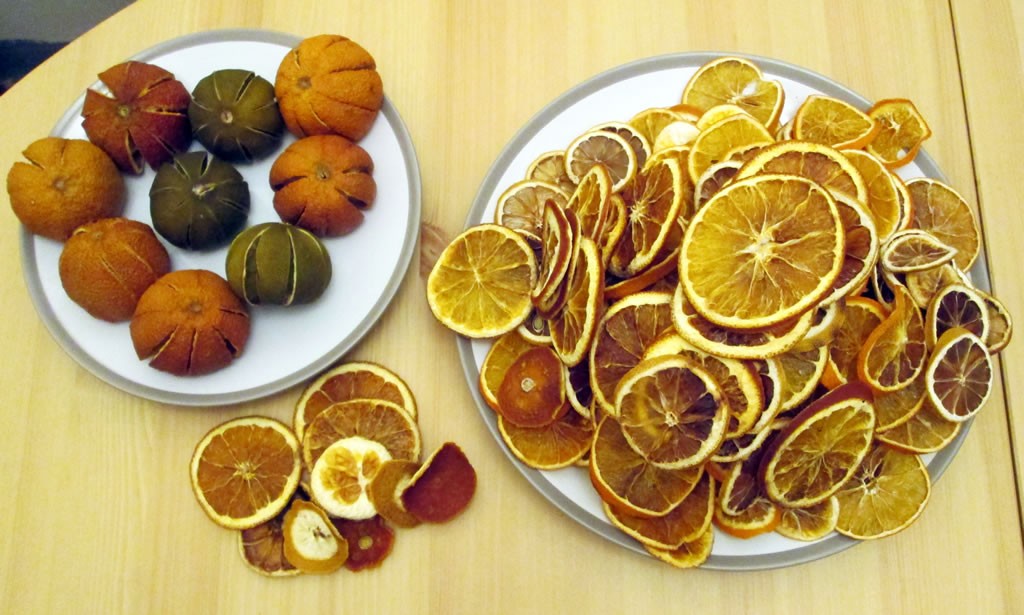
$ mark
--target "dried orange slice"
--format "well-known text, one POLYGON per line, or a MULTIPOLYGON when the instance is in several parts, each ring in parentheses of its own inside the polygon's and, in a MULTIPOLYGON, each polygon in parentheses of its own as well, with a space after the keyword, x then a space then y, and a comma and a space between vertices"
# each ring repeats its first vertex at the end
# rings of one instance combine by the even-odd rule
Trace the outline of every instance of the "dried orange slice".
POLYGON ((327 448, 339 440, 354 436, 359 436, 383 445, 393 458, 415 460, 419 458, 421 447, 419 427, 404 409, 396 404, 382 400, 359 399, 336 403, 326 408, 307 426, 302 443, 302 459, 311 471, 320 457, 327 448))
POLYGON ((605 166, 612 180, 612 192, 619 192, 636 174, 639 167, 635 152, 628 142, 616 132, 599 130, 586 132, 575 139, 566 149, 565 160, 566 172, 569 178, 578 184, 589 170, 597 163, 605 166))
POLYGON ((766 127, 773 128, 777 124, 785 98, 785 92, 778 81, 764 79, 761 71, 753 61, 737 57, 722 57, 706 63, 690 78, 684 88, 681 98, 682 103, 693 106, 703 112, 717 105, 724 104, 734 104, 741 108, 766 127))
POLYGON ((811 309, 795 320, 761 331, 740 331, 721 327, 707 320, 696 311, 686 298, 681 286, 677 285, 672 302, 672 316, 676 331, 690 344, 705 352, 723 357, 738 359, 758 359, 776 356, 792 348, 801 341, 810 329, 815 313, 811 309))
POLYGON ((883 432, 876 434, 876 439, 892 447, 908 453, 922 454, 935 452, 945 447, 960 433, 963 423, 949 421, 938 412, 930 399, 922 398, 923 402, 918 411, 905 422, 883 432))
POLYGON ((694 197, 694 210, 698 209, 735 177, 743 163, 736 160, 725 160, 713 164, 705 170, 695 184, 694 197))
POLYGON ((840 510, 836 530, 843 535, 863 540, 879 538, 893 534, 909 526, 921 514, 930 496, 931 484, 928 472, 918 455, 903 453, 884 445, 877 444, 865 457, 851 478, 836 494, 840 510))
POLYGON ((565 154, 564 150, 545 152, 540 155, 530 163, 525 174, 525 179, 539 181, 556 186, 567 195, 572 193, 575 189, 576 184, 567 176, 565 168, 565 154))
POLYGON ((872 118, 849 103, 835 98, 823 95, 809 95, 797 110, 793 118, 793 138, 818 143, 841 149, 859 149, 865 147, 875 136, 881 127, 872 118))
POLYGON ((713 197, 697 212, 686 231, 680 256, 680 281, 688 299, 698 313, 716 324, 736 329, 754 329, 770 327, 801 315, 817 303, 829 290, 839 274, 844 258, 843 230, 833 196, 813 182, 801 177, 782 175, 759 175, 732 183, 713 197))
POLYGON ((514 329, 528 317, 532 308, 530 293, 536 282, 537 270, 536 259, 532 248, 520 234, 503 226, 483 224, 468 229, 455 238, 442 252, 427 279, 427 299, 434 316, 445 326, 467 337, 494 337, 514 329))
POLYGON ((604 289, 604 299, 616 300, 637 292, 647 290, 656 283, 664 279, 676 270, 678 261, 679 249, 678 245, 673 249, 667 252, 662 248, 663 255, 655 263, 635 275, 622 279, 616 279, 604 289))
POLYGON ((696 127, 701 131, 722 120, 735 115, 742 114, 751 115, 745 110, 736 104, 724 103, 712 107, 706 110, 697 120, 696 127))
POLYGON ((479 390, 485 401, 493 410, 497 411, 498 403, 497 394, 503 380, 510 366, 523 354, 537 346, 516 331, 510 331, 500 337, 491 345, 481 365, 478 383, 479 390))
POLYGON ((909 219, 906 209, 910 207, 909 203, 904 204, 900 194, 904 184, 876 158, 870 154, 861 150, 843 150, 844 155, 860 175, 866 189, 866 198, 864 202, 874 221, 880 242, 884 242, 909 219))
POLYGON ((772 434, 773 430, 769 428, 763 428, 758 431, 751 430, 739 436, 726 439, 711 458, 711 462, 726 464, 747 459, 757 452, 772 434))
POLYGON ((572 409, 581 416, 589 419, 593 419, 593 395, 590 384, 590 374, 589 361, 585 361, 573 367, 567 367, 566 388, 566 396, 572 409))
POLYGON ((371 480, 366 490, 367 496, 379 515, 385 520, 398 527, 409 528, 419 525, 419 520, 406 510, 399 495, 409 483, 419 467, 419 463, 408 460, 396 460, 392 459, 381 464, 377 472, 371 480))
POLYGON ((829 350, 825 345, 805 350, 791 350, 776 357, 780 367, 782 384, 780 410, 782 412, 795 408, 811 397, 818 385, 826 368, 829 350))
POLYGON ((604 303, 603 285, 605 276, 600 254, 595 242, 589 238, 584 237, 580 240, 579 253, 565 291, 565 304, 558 316, 549 323, 553 347, 564 364, 571 367, 579 364, 587 357, 604 303))
POLYGON ((391 552, 394 542, 394 532, 379 516, 363 520, 333 519, 331 521, 335 528, 349 546, 349 554, 344 564, 345 568, 351 571, 357 571, 374 568, 380 565, 391 552))
POLYGON ((284 554, 287 560, 304 573, 323 574, 332 572, 340 568, 348 558, 349 546, 347 542, 337 531, 323 510, 314 504, 300 499, 295 499, 291 504, 283 520, 284 554))
POLYGON ((857 357, 857 373, 860 380, 880 392, 896 391, 909 385, 921 372, 928 357, 925 337, 923 317, 907 291, 901 287, 896 289, 895 303, 892 311, 881 324, 876 327, 864 342, 857 357))
POLYGON ((876 419, 876 434, 893 429, 907 422, 919 412, 927 397, 924 374, 923 372, 907 386, 894 392, 875 393, 874 400, 876 419))
POLYGON ((497 399, 498 403, 497 410, 500 415, 513 424, 522 427, 543 427, 552 423, 567 411, 565 395, 565 371, 559 357, 551 347, 539 346, 525 352, 514 361, 506 372, 498 391, 497 399))
POLYGON ((834 196, 846 195, 863 204, 867 199, 867 190, 863 179, 855 167, 842 152, 826 145, 803 141, 782 141, 763 148, 745 164, 736 175, 735 181, 756 175, 769 174, 797 175, 811 180, 827 190, 834 196))
POLYGON ((282 512, 272 519, 251 528, 243 529, 238 532, 238 541, 239 551, 244 561, 249 568, 260 574, 273 577, 282 576, 294 576, 302 572, 289 562, 284 554, 284 545, 283 524, 285 512, 282 512))
POLYGON ((230 420, 210 430, 197 445, 190 462, 190 474, 192 489, 202 509, 216 524, 232 529, 245 529, 259 525, 272 519, 286 507, 297 489, 301 470, 298 441, 290 429, 276 420, 254 416, 230 420))
POLYGON ((496 205, 494 222, 511 229, 522 231, 534 238, 540 239, 543 220, 543 209, 545 202, 551 201, 560 207, 565 207, 570 195, 554 184, 536 180, 523 180, 510 185, 499 197, 496 205))
POLYGON ((697 538, 709 530, 711 524, 715 498, 715 481, 705 472, 694 488, 681 502, 665 515, 658 517, 641 517, 621 512, 605 502, 601 503, 606 516, 613 525, 648 547, 663 549, 674 549, 697 538))
POLYGON ((451 442, 445 442, 429 457, 411 479, 408 485, 401 493, 401 500, 406 510, 422 522, 431 523, 445 523, 462 513, 469 505, 475 493, 477 481, 476 472, 465 454, 459 446, 451 442))
POLYGON ((930 178, 916 178, 905 182, 911 198, 913 210, 913 227, 927 231, 946 245, 958 250, 953 260, 957 267, 963 271, 968 271, 975 261, 980 250, 980 234, 975 216, 966 201, 956 190, 937 180, 930 178))
POLYGON ((694 123, 686 120, 678 120, 670 123, 663 128, 652 145, 652 154, 656 154, 667 150, 690 146, 699 134, 700 131, 694 123))
POLYGON ((965 329, 953 328, 943 333, 937 342, 925 370, 925 381, 929 398, 939 413, 948 420, 955 422, 964 422, 976 415, 988 400, 993 386, 994 371, 991 357, 984 343, 976 336, 965 329))
POLYGON ((687 163, 687 170, 691 182, 695 184, 709 167, 716 163, 729 159, 731 152, 755 146, 764 146, 774 143, 774 138, 761 122, 746 114, 738 114, 727 117, 703 130, 692 143, 691 150, 687 163))
POLYGON ((875 424, 871 390, 859 381, 836 388, 802 410, 770 443, 761 462, 760 470, 766 494, 774 501, 787 507, 806 507, 823 501, 834 495, 857 470, 860 462, 870 449, 875 424))
POLYGON ((923 142, 932 135, 931 129, 912 101, 905 99, 885 99, 877 102, 868 110, 867 115, 876 121, 880 128, 874 139, 867 146, 867 151, 877 157, 889 168, 895 168, 907 164, 915 157, 923 142))
POLYGON ((553 313, 559 309, 564 298, 563 282, 568 274, 574 257, 574 249, 578 239, 575 235, 576 230, 570 223, 566 210, 549 200, 543 205, 543 223, 541 231, 541 248, 538 277, 530 295, 535 311, 541 315, 553 313))
POLYGON ((658 517, 666 515, 693 491, 704 471, 703 467, 699 465, 680 470, 669 470, 655 466, 639 454, 629 445, 617 420, 610 416, 605 416, 597 426, 590 454, 589 473, 591 481, 602 500, 617 510, 636 516, 647 517, 658 517))
POLYGON ((1012 318, 1003 303, 993 296, 983 291, 975 289, 976 293, 981 296, 986 306, 988 314, 989 330, 985 341, 990 353, 994 355, 1003 349, 1009 342, 1012 336, 1012 318))
POLYGON ((819 503, 805 508, 783 508, 779 524, 774 530, 781 535, 795 540, 808 541, 815 541, 828 535, 835 529, 839 514, 839 506, 837 497, 833 496, 819 503))
POLYGON ((627 208, 626 228, 611 257, 609 268, 615 275, 623 278, 635 275, 652 264, 674 228, 684 204, 688 205, 692 189, 688 182, 684 182, 678 160, 671 157, 656 157, 649 163, 621 193, 627 208))
MULTIPOLYGON (((904 284, 916 305, 922 309, 926 309, 930 302, 941 289, 952 284, 971 284, 966 276, 954 263, 948 263, 933 269, 909 273, 902 276, 904 284)), ((875 270, 879 272, 886 278, 895 278, 880 267, 875 270)), ((886 292, 894 285, 886 280, 886 292)))
POLYGON ((638 168, 642 168, 652 154, 653 150, 653 141, 649 140, 645 134, 636 127, 628 123, 622 122, 613 121, 600 124, 591 128, 589 132, 598 131, 614 132, 624 139, 635 152, 638 168))
POLYGON ((660 134, 668 125, 678 121, 684 120, 684 117, 679 113, 670 109, 657 107, 643 110, 631 118, 628 123, 647 139, 648 143, 654 144, 660 134))
POLYGON ((880 255, 880 265, 894 273, 907 273, 935 268, 953 260, 958 250, 945 244, 928 232, 917 229, 908 229, 894 233, 882 248, 880 255))
POLYGON ((627 206, 619 194, 614 194, 610 196, 607 216, 604 230, 598 245, 601 249, 602 263, 607 267, 616 248, 625 231, 628 220, 627 206))
POLYGON ((310 471, 310 496, 323 510, 332 516, 351 519, 367 519, 378 513, 367 495, 368 486, 383 463, 391 460, 391 455, 382 444, 359 436, 353 436, 336 441, 324 450, 310 471))
POLYGON ((840 271, 829 292, 819 303, 827 306, 854 293, 866 284, 877 261, 879 250, 879 242, 876 228, 867 210, 855 200, 846 195, 839 194, 836 199, 837 210, 844 229, 844 256, 840 271))
POLYGON ((401 405, 414 420, 417 416, 417 408, 414 396, 406 383, 396 374, 387 368, 375 363, 359 361, 354 361, 341 364, 325 372, 307 386, 297 402, 293 418, 293 425, 297 439, 302 440, 306 426, 324 409, 334 403, 356 399, 381 399, 401 405))
POLYGON ((983 340, 987 340, 989 333, 989 311, 983 298, 977 291, 962 284, 951 284, 939 290, 929 303, 925 316, 925 338, 929 347, 934 347, 943 333, 955 327, 963 328, 983 340))
POLYGON ((694 540, 684 543, 675 549, 665 550, 648 546, 644 547, 650 554, 658 559, 675 567, 684 569, 697 567, 706 562, 713 549, 714 531, 710 528, 694 540))
POLYGON ((624 435, 631 447, 656 466, 671 469, 691 467, 703 463, 715 452, 725 436, 729 415, 718 385, 707 372, 682 356, 665 355, 645 360, 624 375, 616 389, 615 408, 624 435))
POLYGON ((773 531, 777 528, 781 519, 781 508, 766 497, 759 496, 751 504, 735 515, 725 512, 720 505, 714 509, 714 524, 725 533, 738 538, 747 539, 773 531))
POLYGON ((511 452, 521 461, 532 468, 543 470, 553 470, 573 465, 581 459, 589 452, 593 434, 593 426, 590 420, 575 412, 568 412, 545 427, 533 428, 519 427, 499 416, 498 421, 499 433, 511 452))
POLYGON ((603 237, 605 226, 611 206, 609 201, 611 195, 612 181, 607 169, 603 164, 596 164, 585 173, 576 189, 572 194, 565 208, 575 213, 579 223, 579 233, 581 237, 588 237, 596 241, 603 237))
POLYGON ((672 329, 671 301, 672 297, 669 293, 649 291, 630 295, 614 303, 607 309, 599 322, 589 355, 590 382, 595 402, 602 411, 609 413, 615 412, 614 400, 615 389, 624 374, 641 362, 647 347, 663 334, 672 329))

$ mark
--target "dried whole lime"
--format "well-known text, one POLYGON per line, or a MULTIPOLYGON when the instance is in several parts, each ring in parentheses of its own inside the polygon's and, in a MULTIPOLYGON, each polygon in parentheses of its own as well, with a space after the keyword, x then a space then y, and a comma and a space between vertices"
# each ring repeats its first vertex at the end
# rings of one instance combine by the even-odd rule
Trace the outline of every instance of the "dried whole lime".
POLYGON ((192 99, 188 109, 188 115, 195 138, 209 151, 219 157, 231 161, 248 161, 265 156, 275 149, 280 142, 284 131, 284 123, 278 108, 273 84, 251 71, 238 69, 226 69, 216 71, 200 80, 192 93, 192 99))
POLYGON ((249 188, 241 175, 232 165, 205 152, 189 152, 177 155, 159 168, 150 190, 151 215, 154 228, 162 236, 176 246, 187 249, 200 250, 219 246, 231 239, 243 226, 248 216, 250 201, 249 188))
POLYGON ((332 276, 332 268, 329 254, 318 238, 308 231, 289 224, 272 222, 255 225, 239 234, 232 243, 226 258, 227 278, 234 292, 250 304, 272 304, 285 306, 309 303, 319 298, 327 287, 332 276))

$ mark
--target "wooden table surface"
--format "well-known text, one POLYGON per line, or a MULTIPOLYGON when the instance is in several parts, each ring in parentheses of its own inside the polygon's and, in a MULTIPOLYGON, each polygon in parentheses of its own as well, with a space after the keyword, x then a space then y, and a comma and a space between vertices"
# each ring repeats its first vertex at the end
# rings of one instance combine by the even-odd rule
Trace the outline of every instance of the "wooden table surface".
MULTIPOLYGON (((451 524, 398 531, 395 549, 381 569, 272 580, 251 573, 239 559, 233 534, 210 523, 192 498, 186 470, 194 445, 209 428, 228 418, 255 413, 288 421, 300 386, 256 402, 213 408, 180 408, 139 399, 105 384, 77 364, 50 336, 30 301, 21 270, 18 223, 7 205, 0 209, 0 334, 6 348, 0 380, 0 490, 7 497, 0 516, 0 613, 269 613, 289 610, 362 613, 723 612, 1020 613, 1024 600, 1021 506, 1024 417, 1013 406, 1024 397, 1024 341, 1017 340, 1000 356, 998 388, 935 489, 923 517, 906 531, 806 565, 760 572, 679 571, 600 539, 552 506, 507 461, 480 418, 460 368, 454 335, 435 322, 426 306, 424 281, 414 260, 390 308, 375 328, 346 358, 379 361, 404 376, 418 399, 426 450, 452 439, 463 446, 478 471, 480 488, 468 511, 451 524)), ((0 167, 5 173, 27 144, 43 136, 100 71, 161 41, 191 32, 228 27, 262 28, 306 36, 327 32, 348 35, 375 54, 388 95, 408 125, 418 156, 423 184, 422 219, 452 237, 459 229, 488 166, 518 129, 555 96, 601 71, 651 55, 698 50, 745 52, 778 58, 830 76, 869 98, 910 97, 935 129, 926 147, 954 185, 979 206, 992 287, 1018 319, 1024 319, 1019 167, 1024 151, 1020 104, 1024 97, 1024 6, 1021 2, 952 0, 586 2, 582 1, 428 2, 139 0, 65 48, 0 98, 0 167)))

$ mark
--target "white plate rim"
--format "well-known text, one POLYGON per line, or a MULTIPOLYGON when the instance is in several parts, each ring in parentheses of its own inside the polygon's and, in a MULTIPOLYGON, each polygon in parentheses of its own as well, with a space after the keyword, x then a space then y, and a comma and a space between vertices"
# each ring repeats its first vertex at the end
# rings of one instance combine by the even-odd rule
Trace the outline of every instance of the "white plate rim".
MULTIPOLYGON (((33 250, 34 236, 23 227, 20 232, 21 261, 26 286, 36 310, 52 337, 79 364, 98 378, 119 389, 139 397, 162 403, 185 406, 233 405, 266 397, 306 380, 326 369, 358 343, 373 327, 384 313, 400 287, 410 265, 417 243, 422 207, 422 188, 418 161, 410 133, 396 108, 385 94, 380 112, 394 131, 400 148, 409 190, 409 216, 403 237, 402 250, 394 271, 377 300, 358 325, 318 359, 303 368, 267 383, 223 393, 194 394, 169 391, 137 382, 111 370, 81 347, 59 321, 45 296, 33 250)), ((186 48, 211 43, 234 42, 260 42, 294 48, 303 38, 289 33, 260 29, 232 28, 200 31, 164 41, 130 57, 131 60, 144 61, 186 48)), ((51 136, 58 136, 62 129, 79 116, 85 97, 84 91, 60 118, 51 131, 51 136)), ((98 81, 89 87, 101 86, 98 81)))
MULTIPOLYGON (((545 125, 577 101, 618 81, 646 73, 679 68, 694 68, 716 58, 730 56, 747 58, 769 73, 787 78, 864 108, 871 104, 867 98, 821 74, 791 63, 759 55, 717 51, 696 51, 665 54, 641 59, 606 70, 569 89, 542 108, 508 142, 486 173, 465 220, 465 229, 478 223, 488 204, 488 196, 493 194, 502 175, 521 150, 545 125)), ((543 478, 543 472, 529 467, 511 453, 500 435, 495 414, 484 401, 476 385, 479 375, 472 348, 472 339, 456 335, 456 341, 465 377, 479 412, 491 434, 505 455, 528 482, 550 502, 575 521, 600 536, 637 554, 650 557, 642 545, 610 524, 600 522, 543 478)), ((838 553, 862 542, 834 533, 825 539, 786 551, 749 555, 711 555, 701 569, 729 571, 758 571, 800 565, 838 553)), ((971 418, 951 443, 934 455, 927 466, 934 485, 957 453, 973 422, 971 418)), ((948 181, 936 163, 922 148, 914 160, 925 175, 944 182, 948 181)), ((970 271, 971 279, 983 290, 990 290, 989 274, 983 250, 970 271)))

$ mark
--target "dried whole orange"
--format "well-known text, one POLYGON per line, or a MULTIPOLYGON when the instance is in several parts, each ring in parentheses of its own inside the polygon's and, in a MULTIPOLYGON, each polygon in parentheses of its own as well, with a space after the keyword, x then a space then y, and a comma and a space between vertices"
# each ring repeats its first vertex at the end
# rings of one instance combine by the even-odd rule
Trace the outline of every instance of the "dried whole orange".
POLYGON ((139 299, 147 288, 158 279, 170 271, 170 257, 150 227, 144 223, 124 218, 107 218, 83 225, 76 230, 65 244, 59 260, 59 273, 62 285, 70 298, 94 317, 113 322, 128 320, 132 317, 139 299))
POLYGON ((281 141, 284 126, 276 102, 274 88, 267 80, 248 70, 234 69, 222 69, 208 75, 199 81, 192 93, 192 100, 188 109, 189 120, 196 138, 210 152, 226 160, 239 161, 248 161, 265 156, 274 150, 281 141))
POLYGON ((288 146, 272 165, 269 180, 274 193, 273 203, 276 211, 283 221, 306 229, 318 236, 338 236, 353 231, 363 221, 363 211, 371 207, 376 195, 376 185, 372 176, 373 162, 369 154, 361 147, 343 137, 335 135, 318 135, 301 139, 288 146))
POLYGON ((147 162, 154 169, 178 153, 186 151, 192 140, 192 133, 187 113, 191 98, 187 89, 169 71, 154 65, 136 61, 129 61, 114 66, 99 74, 99 78, 113 96, 108 96, 91 89, 87 90, 82 112, 84 129, 89 139, 105 151, 122 171, 138 175, 142 173, 147 162))
POLYGON ((46 137, 30 144, 23 153, 28 162, 15 162, 8 173, 6 186, 12 209, 19 220, 30 232, 59 241, 65 241, 78 226, 98 219, 117 215, 123 204, 125 189, 124 182, 113 162, 100 148, 85 140, 46 137))
POLYGON ((341 35, 321 34, 303 40, 282 59, 275 80, 275 90, 281 114, 289 131, 299 137, 318 134, 338 134, 354 140, 362 139, 370 129, 383 103, 383 86, 372 55, 355 42, 341 35))
POLYGON ((149 359, 151 367, 177 375, 199 375, 209 373, 225 367, 243 352, 250 332, 250 321, 246 307, 231 290, 226 280, 212 272, 204 270, 180 270, 165 274, 145 291, 139 301, 129 327, 136 355, 142 360, 149 359))

